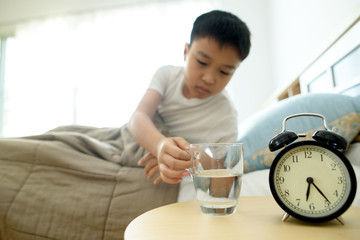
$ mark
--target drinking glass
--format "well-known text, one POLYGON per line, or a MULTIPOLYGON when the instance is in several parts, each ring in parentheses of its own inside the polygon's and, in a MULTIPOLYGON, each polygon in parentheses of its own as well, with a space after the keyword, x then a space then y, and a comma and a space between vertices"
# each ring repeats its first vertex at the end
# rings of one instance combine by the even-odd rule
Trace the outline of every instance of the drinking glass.
POLYGON ((190 151, 192 166, 189 170, 192 176, 198 202, 203 213, 213 215, 226 215, 233 214, 236 210, 240 194, 243 171, 243 143, 203 143, 201 144, 190 144, 190 151))

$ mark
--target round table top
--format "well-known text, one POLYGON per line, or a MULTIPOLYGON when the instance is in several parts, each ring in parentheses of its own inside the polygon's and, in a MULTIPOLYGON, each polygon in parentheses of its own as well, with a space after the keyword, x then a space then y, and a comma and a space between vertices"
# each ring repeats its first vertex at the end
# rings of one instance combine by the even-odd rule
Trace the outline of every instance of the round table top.
POLYGON ((249 239, 253 240, 260 239, 279 240, 284 239, 288 240, 305 239, 322 239, 326 240, 335 239, 358 240, 360 236, 360 207, 352 206, 343 214, 342 218, 344 225, 336 220, 323 223, 309 223, 298 220, 292 217, 288 218, 285 222, 282 221, 283 211, 277 204, 272 197, 240 197, 239 204, 237 210, 233 215, 225 216, 217 216, 205 215, 201 211, 197 201, 191 201, 172 204, 154 209, 143 214, 134 219, 128 226, 125 232, 125 240, 163 240, 189 239, 206 240, 213 239, 240 240, 249 239))

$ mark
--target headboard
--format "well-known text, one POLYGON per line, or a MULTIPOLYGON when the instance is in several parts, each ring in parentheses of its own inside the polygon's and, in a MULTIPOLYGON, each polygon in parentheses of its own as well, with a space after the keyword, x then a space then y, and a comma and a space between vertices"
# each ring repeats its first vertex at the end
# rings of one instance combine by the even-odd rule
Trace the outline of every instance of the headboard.
POLYGON ((340 38, 336 41, 313 63, 300 75, 299 80, 301 93, 318 92, 333 92, 356 96, 360 95, 360 22, 358 17, 354 23, 342 34, 340 38))
POLYGON ((311 63, 307 65, 294 81, 281 92, 277 97, 278 101, 298 94, 325 92, 330 93, 339 93, 354 96, 360 96, 360 17, 358 14, 345 29, 340 33, 338 35, 336 39, 328 44, 323 51, 314 57, 311 63))

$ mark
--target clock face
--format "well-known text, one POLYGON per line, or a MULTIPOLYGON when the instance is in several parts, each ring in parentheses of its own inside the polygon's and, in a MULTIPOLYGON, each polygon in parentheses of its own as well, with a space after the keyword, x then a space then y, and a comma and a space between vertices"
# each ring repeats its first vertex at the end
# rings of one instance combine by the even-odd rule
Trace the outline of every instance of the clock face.
POLYGON ((355 196, 356 188, 356 181, 355 174, 348 160, 341 153, 325 144, 314 141, 301 141, 293 144, 287 147, 278 154, 271 166, 269 180, 272 193, 275 199, 282 208, 288 213, 293 216, 306 221, 319 222, 330 220, 339 216, 350 206, 355 196))

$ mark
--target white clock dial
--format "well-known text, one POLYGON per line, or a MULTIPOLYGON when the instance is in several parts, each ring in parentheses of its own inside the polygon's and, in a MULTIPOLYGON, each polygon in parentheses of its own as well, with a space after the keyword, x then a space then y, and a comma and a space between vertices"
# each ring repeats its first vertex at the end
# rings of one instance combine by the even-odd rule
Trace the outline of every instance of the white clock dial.
POLYGON ((270 186, 275 198, 284 209, 291 215, 308 220, 312 219, 321 221, 336 217, 349 207, 354 196, 354 175, 349 168, 348 164, 338 152, 329 149, 326 145, 311 141, 305 141, 296 143, 286 148, 278 155, 273 164, 270 174, 270 186))

